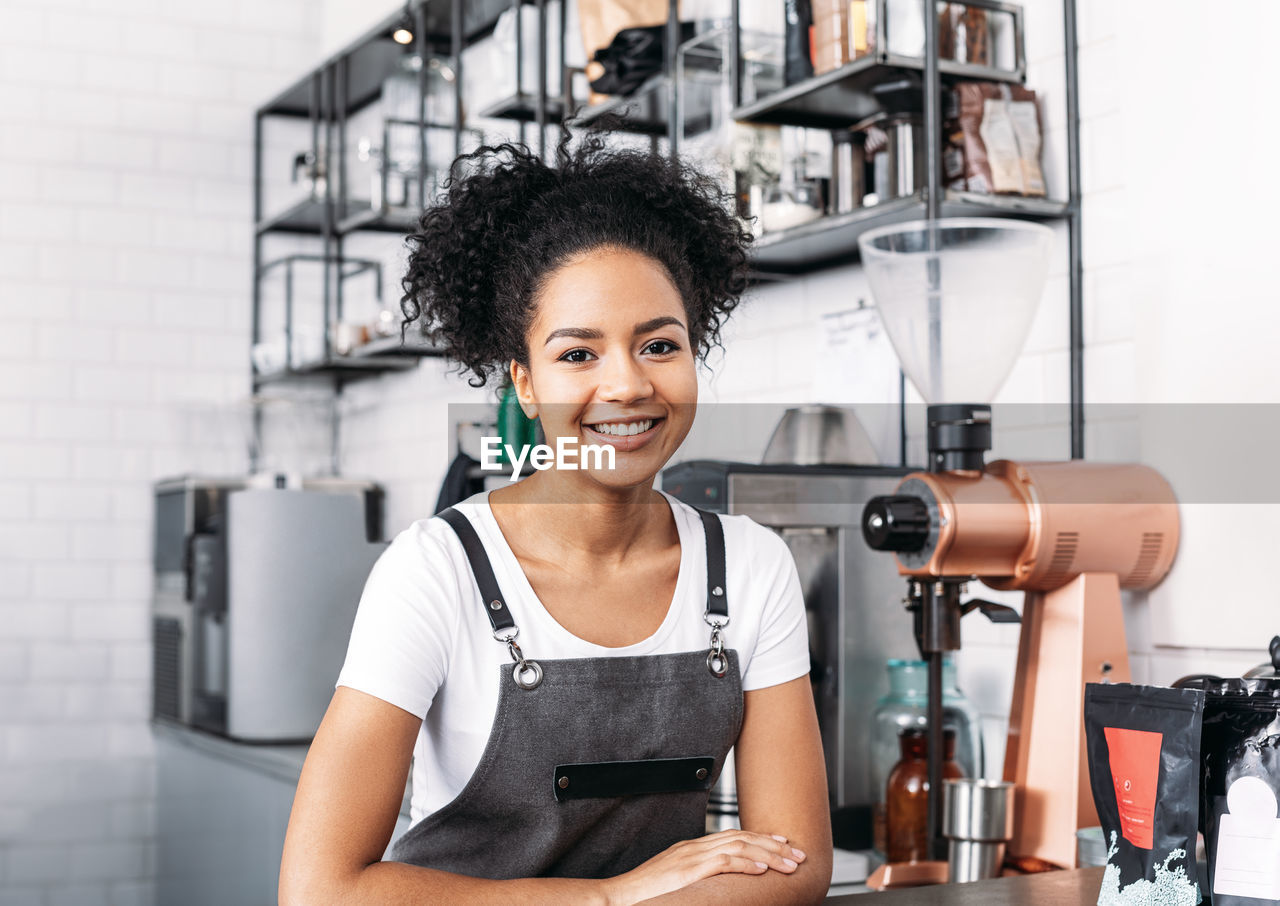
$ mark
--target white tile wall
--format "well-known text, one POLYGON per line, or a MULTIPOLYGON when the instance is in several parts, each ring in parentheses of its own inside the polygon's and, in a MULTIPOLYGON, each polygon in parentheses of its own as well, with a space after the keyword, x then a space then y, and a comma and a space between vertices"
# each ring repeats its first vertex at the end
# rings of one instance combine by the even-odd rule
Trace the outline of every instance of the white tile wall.
POLYGON ((216 408, 247 394, 251 189, 246 169, 254 106, 318 59, 319 0, 215 3, 145 0, 0 0, 0 463, 0 902, 122 906, 155 902, 155 765, 149 726, 150 481, 180 471, 236 471, 246 467, 238 426, 216 408))
MULTIPOLYGON (((155 774, 145 722, 150 670, 147 636, 149 481, 177 471, 234 471, 244 466, 239 415, 221 406, 247 392, 251 107, 395 4, 331 0, 211 3, 128 0, 0 0, 0 456, 0 873, 0 903, 132 904, 153 902, 155 774)), ((1101 0, 1080 0, 1082 145, 1085 204, 1087 399, 1091 402, 1178 399, 1199 392, 1222 401, 1252 395, 1274 374, 1268 332, 1249 328, 1275 306, 1271 282, 1255 257, 1275 191, 1258 154, 1276 144, 1243 92, 1215 77, 1208 56, 1159 50, 1202 46, 1203 17, 1157 18, 1101 0), (1232 99, 1234 117, 1214 115, 1225 142, 1193 117, 1232 99), (1226 305, 1233 334, 1215 336, 1211 328, 1226 305)), ((342 403, 342 461, 347 474, 373 476, 387 485, 389 533, 430 512, 453 445, 448 404, 486 398, 430 361, 416 371, 352 386, 342 403)), ((723 403, 805 403, 824 382, 811 363, 822 315, 855 307, 868 291, 858 268, 841 268, 754 292, 735 320, 705 384, 707 399, 723 403)), ((1184 555, 1160 594, 1129 596, 1127 615, 1135 676, 1160 683, 1197 670, 1239 671, 1260 658, 1233 639, 1190 648, 1169 630, 1214 587, 1220 563, 1184 555), (1196 596, 1177 594, 1180 574, 1196 596)), ((1004 402, 1061 404, 1067 399, 1065 258, 1059 258, 1023 355, 1000 397, 1004 402)), ((1008 628, 970 625, 960 679, 984 714, 989 773, 998 772, 1016 636, 1008 628)), ((1030 84, 1044 93, 1049 184, 1064 185, 1059 2, 1027 0, 1030 84)), ((1214 11, 1211 34, 1242 59, 1271 59, 1247 48, 1275 33, 1276 7, 1254 1, 1214 11)), ((1061 422, 1021 407, 997 436, 998 448, 1066 455, 1061 422)), ((1089 423, 1089 456, 1134 459, 1145 452, 1132 417, 1089 423)), ((697 455, 759 456, 768 426, 757 437, 738 437, 718 451, 709 440, 697 455)), ((400 250, 377 245, 393 270, 400 250)))

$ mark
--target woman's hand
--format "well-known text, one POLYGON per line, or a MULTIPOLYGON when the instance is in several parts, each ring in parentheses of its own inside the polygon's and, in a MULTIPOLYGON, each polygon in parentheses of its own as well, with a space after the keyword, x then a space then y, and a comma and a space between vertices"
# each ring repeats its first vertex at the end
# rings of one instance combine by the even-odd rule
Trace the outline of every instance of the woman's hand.
POLYGON ((740 830, 727 830, 677 843, 630 871, 605 882, 606 895, 611 906, 627 906, 680 889, 708 877, 725 873, 736 873, 760 875, 771 869, 784 873, 793 873, 806 854, 789 846, 785 837, 740 830))

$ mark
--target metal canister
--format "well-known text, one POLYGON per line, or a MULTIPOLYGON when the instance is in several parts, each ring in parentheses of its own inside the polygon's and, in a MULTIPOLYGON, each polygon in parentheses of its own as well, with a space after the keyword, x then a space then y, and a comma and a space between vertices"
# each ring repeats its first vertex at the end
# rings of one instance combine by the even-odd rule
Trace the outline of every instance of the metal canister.
POLYGON ((861 208, 865 192, 864 178, 865 162, 862 134, 851 130, 834 130, 831 135, 833 140, 830 195, 828 214, 842 214, 861 208))
POLYGON ((922 189, 925 183, 926 163, 922 116, 917 113, 900 112, 876 115, 854 126, 853 130, 864 135, 866 157, 872 161, 875 194, 879 203, 913 195, 922 189))
POLYGON ((1013 806, 1014 788, 1013 783, 970 779, 949 779, 944 781, 944 799, 943 834, 949 841, 949 879, 953 884, 999 877, 1007 843, 1013 832, 1013 806))

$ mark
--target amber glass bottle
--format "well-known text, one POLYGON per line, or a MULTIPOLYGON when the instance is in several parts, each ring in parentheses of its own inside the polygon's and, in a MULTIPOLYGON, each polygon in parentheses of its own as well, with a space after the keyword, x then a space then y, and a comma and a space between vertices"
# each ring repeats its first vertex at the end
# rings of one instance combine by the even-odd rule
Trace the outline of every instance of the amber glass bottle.
MULTIPOLYGON (((903 729, 899 737, 901 757, 889 775, 886 793, 887 856, 889 862, 913 862, 929 860, 927 732, 920 728, 903 729)), ((956 736, 953 729, 944 729, 944 779, 961 778, 966 775, 955 760, 956 736)))

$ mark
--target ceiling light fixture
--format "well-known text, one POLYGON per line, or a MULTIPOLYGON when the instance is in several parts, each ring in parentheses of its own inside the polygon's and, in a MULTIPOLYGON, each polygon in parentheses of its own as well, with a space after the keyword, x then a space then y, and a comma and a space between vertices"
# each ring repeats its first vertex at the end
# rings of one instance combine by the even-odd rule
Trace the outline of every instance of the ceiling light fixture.
POLYGON ((407 1, 399 21, 393 31, 391 36, 394 41, 402 45, 409 45, 414 41, 413 24, 413 19, 410 8, 410 5, 407 1))

